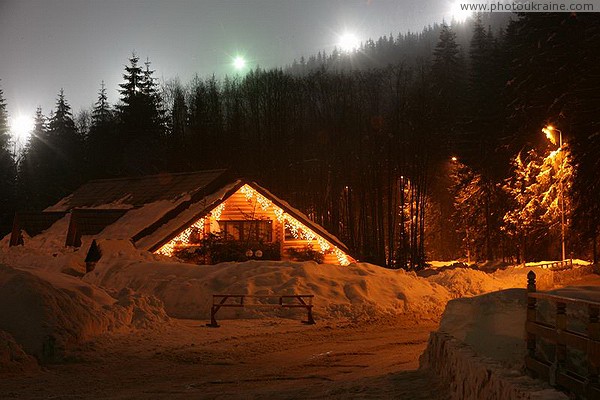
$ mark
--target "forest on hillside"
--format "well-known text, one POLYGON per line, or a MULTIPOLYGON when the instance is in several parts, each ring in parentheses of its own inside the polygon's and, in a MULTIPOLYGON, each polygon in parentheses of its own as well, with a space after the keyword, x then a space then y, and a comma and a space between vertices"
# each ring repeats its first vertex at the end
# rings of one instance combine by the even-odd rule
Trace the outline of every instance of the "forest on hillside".
POLYGON ((267 187, 339 237, 356 258, 392 268, 420 269, 428 260, 465 258, 473 262, 502 260, 510 263, 560 257, 561 217, 566 218, 568 255, 596 258, 600 219, 600 14, 548 14, 524 14, 501 26, 481 16, 460 25, 435 25, 418 34, 408 34, 368 41, 352 53, 317 54, 277 69, 256 68, 243 75, 201 78, 185 83, 175 80, 159 83, 150 63, 132 54, 125 69, 118 104, 109 104, 105 84, 101 84, 94 108, 73 115, 66 93, 59 91, 55 109, 46 115, 38 108, 33 132, 22 153, 15 155, 9 134, 6 103, 0 90, 0 233, 8 233, 15 210, 42 210, 90 179, 221 168, 228 168, 267 187), (546 138, 541 130, 549 125, 554 126, 546 138))

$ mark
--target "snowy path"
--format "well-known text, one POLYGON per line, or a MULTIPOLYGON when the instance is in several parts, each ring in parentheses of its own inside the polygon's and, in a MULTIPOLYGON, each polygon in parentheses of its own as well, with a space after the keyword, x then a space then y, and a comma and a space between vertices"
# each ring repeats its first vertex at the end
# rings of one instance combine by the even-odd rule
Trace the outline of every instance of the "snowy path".
POLYGON ((426 346, 429 332, 438 328, 434 322, 415 323, 405 319, 354 324, 334 321, 323 321, 314 326, 304 326, 297 321, 277 319, 255 319, 251 320, 223 320, 221 329, 206 328, 203 321, 178 320, 161 331, 144 331, 140 333, 105 336, 79 350, 73 356, 74 362, 53 366, 35 376, 4 379, 0 380, 0 391, 6 398, 109 398, 114 399, 147 398, 198 398, 215 399, 248 398, 281 399, 330 398, 372 398, 445 399, 446 395, 435 379, 423 371, 418 371, 418 358, 426 346))

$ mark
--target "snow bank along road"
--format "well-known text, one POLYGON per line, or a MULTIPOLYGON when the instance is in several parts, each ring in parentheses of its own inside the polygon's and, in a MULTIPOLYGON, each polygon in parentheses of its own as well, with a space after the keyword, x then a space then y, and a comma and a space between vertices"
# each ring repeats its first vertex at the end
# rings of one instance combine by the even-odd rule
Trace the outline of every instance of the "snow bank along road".
POLYGON ((279 399, 332 398, 371 398, 444 399, 447 393, 428 372, 418 370, 418 358, 425 348, 430 331, 437 329, 437 323, 430 321, 416 322, 406 315, 384 320, 354 323, 340 320, 319 321, 315 326, 302 325, 296 320, 267 318, 223 321, 221 328, 209 328, 203 324, 207 321, 189 320, 174 320, 159 330, 140 330, 130 333, 103 335, 77 349, 71 362, 48 366, 45 371, 26 376, 6 377, 0 381, 0 392, 3 398, 40 399, 57 398, 133 399, 142 398, 204 398, 208 399, 249 398, 279 399))

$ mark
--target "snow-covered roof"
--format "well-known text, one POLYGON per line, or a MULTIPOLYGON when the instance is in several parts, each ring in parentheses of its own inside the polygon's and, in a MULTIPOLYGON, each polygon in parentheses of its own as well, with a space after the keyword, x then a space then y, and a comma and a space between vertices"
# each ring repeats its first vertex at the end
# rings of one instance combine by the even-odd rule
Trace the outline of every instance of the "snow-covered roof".
POLYGON ((222 187, 213 193, 197 201, 190 204, 189 207, 179 213, 174 217, 170 219, 161 219, 164 223, 156 227, 154 231, 142 236, 142 234, 137 234, 135 244, 137 248, 150 251, 154 250, 162 244, 166 242, 193 223, 199 218, 203 217, 238 188, 242 185, 242 180, 237 180, 222 187))
POLYGON ((279 198, 254 182, 247 182, 243 180, 236 180, 202 199, 193 203, 191 203, 189 207, 170 219, 162 218, 163 223, 159 226, 156 223, 152 231, 144 235, 139 234, 134 237, 136 247, 151 251, 157 250, 161 246, 183 231, 200 218, 204 217, 218 205, 226 200, 244 185, 248 185, 293 217, 311 229, 316 233, 343 251, 347 253, 349 249, 338 238, 330 233, 324 228, 318 224, 312 221, 302 212, 294 208, 285 201, 279 198))
POLYGON ((95 180, 84 185, 72 194, 53 206, 46 209, 45 213, 54 212, 69 213, 66 217, 73 219, 69 232, 73 240, 68 241, 68 245, 88 245, 94 239, 112 239, 131 240, 139 250, 155 251, 205 216, 243 187, 247 185, 263 196, 284 212, 342 251, 347 253, 348 249, 340 240, 318 224, 312 221, 304 214, 256 183, 242 180, 229 179, 225 169, 178 174, 168 174, 130 178, 95 180), (75 218, 78 214, 82 214, 82 218, 75 218))
POLYGON ((166 173, 157 175, 125 178, 93 180, 83 185, 73 193, 52 206, 48 207, 45 211, 68 211, 75 208, 84 208, 113 209, 139 207, 162 200, 176 201, 180 198, 187 195, 193 196, 213 192, 218 181, 226 175, 226 170, 214 170, 200 171, 188 173, 166 173))

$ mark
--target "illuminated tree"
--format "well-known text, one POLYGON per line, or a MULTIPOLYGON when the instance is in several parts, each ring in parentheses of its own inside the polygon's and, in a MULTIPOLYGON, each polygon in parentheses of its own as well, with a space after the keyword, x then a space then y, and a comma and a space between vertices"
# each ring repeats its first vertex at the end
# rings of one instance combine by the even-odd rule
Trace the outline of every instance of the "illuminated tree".
POLYGON ((450 190, 454 199, 454 207, 453 222, 462 244, 464 255, 471 261, 489 261, 504 258, 504 241, 500 231, 500 222, 496 220, 495 215, 502 207, 503 199, 502 191, 499 185, 456 159, 453 163, 451 174, 452 184, 450 190))
MULTIPOLYGON (((524 158, 520 153, 513 161, 514 175, 504 184, 504 190, 508 193, 512 203, 511 210, 504 215, 504 230, 515 239, 519 253, 519 258, 522 263, 527 259, 547 256, 548 250, 560 235, 560 223, 563 206, 567 221, 570 217, 571 203, 570 195, 573 177, 573 168, 570 161, 568 145, 563 145, 563 149, 552 151, 542 155, 531 149, 524 158)), ((554 246, 557 250, 560 246, 554 246)))

